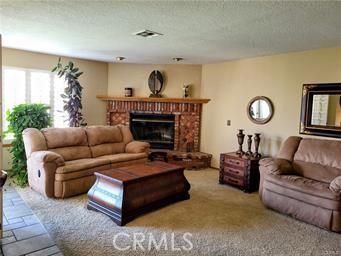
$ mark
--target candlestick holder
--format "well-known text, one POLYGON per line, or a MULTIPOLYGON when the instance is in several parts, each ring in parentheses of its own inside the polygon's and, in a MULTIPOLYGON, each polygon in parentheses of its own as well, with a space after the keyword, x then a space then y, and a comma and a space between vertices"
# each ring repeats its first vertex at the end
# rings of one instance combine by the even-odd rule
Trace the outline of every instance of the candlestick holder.
POLYGON ((248 151, 246 153, 247 156, 251 157, 252 155, 251 147, 252 145, 252 136, 254 135, 247 135, 248 137, 247 143, 248 145, 248 151))
POLYGON ((261 156, 258 151, 260 142, 260 135, 262 134, 258 133, 253 134, 255 135, 254 138, 255 148, 255 152, 253 153, 253 157, 258 158, 262 157, 261 156))
POLYGON ((235 153, 241 156, 244 155, 244 152, 242 148, 244 140, 245 134, 243 134, 244 129, 243 131, 243 129, 238 129, 239 133, 237 135, 239 147, 238 151, 235 153))

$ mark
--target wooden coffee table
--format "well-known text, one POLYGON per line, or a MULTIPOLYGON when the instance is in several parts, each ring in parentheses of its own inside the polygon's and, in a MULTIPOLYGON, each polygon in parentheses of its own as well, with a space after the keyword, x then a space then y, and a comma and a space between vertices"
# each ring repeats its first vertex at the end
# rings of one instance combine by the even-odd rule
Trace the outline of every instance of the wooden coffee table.
POLYGON ((191 198, 188 192, 190 189, 190 185, 184 175, 184 168, 163 162, 156 161, 143 164, 139 164, 123 167, 107 170, 95 173, 97 179, 95 183, 88 193, 89 202, 86 208, 101 212, 109 216, 116 223, 121 226, 138 216, 149 211, 180 200, 185 200, 191 198))

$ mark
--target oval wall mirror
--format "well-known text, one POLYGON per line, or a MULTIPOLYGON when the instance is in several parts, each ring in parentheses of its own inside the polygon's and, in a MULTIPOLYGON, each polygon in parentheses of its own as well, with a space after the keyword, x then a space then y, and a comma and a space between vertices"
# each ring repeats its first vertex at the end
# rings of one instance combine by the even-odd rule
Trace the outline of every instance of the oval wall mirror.
POLYGON ((269 98, 262 96, 258 96, 250 100, 247 107, 247 113, 249 118, 253 123, 260 124, 264 124, 270 121, 273 115, 273 106, 271 101, 269 98))

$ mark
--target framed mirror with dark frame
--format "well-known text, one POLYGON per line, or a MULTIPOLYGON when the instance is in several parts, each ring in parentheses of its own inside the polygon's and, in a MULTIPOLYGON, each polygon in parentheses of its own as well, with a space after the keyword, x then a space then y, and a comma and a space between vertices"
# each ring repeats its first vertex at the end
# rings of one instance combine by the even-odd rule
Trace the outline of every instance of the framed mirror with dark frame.
POLYGON ((341 83, 330 83, 326 84, 304 84, 302 91, 301 113, 300 128, 300 134, 305 134, 330 137, 341 138, 341 83))
POLYGON ((247 114, 249 118, 253 123, 260 124, 264 124, 270 121, 273 115, 273 105, 270 99, 264 96, 259 96, 252 98, 249 102, 247 108, 247 114))

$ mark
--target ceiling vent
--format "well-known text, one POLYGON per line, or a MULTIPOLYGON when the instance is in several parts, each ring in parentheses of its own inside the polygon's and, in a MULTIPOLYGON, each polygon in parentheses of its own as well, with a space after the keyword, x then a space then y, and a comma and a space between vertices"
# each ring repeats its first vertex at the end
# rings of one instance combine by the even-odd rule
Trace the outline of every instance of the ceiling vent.
POLYGON ((155 32, 148 30, 142 30, 144 31, 140 31, 133 34, 135 35, 148 38, 153 37, 160 36, 164 35, 163 34, 156 32, 155 32))
POLYGON ((183 58, 179 57, 175 57, 173 58, 172 59, 172 60, 177 62, 185 60, 183 58))

